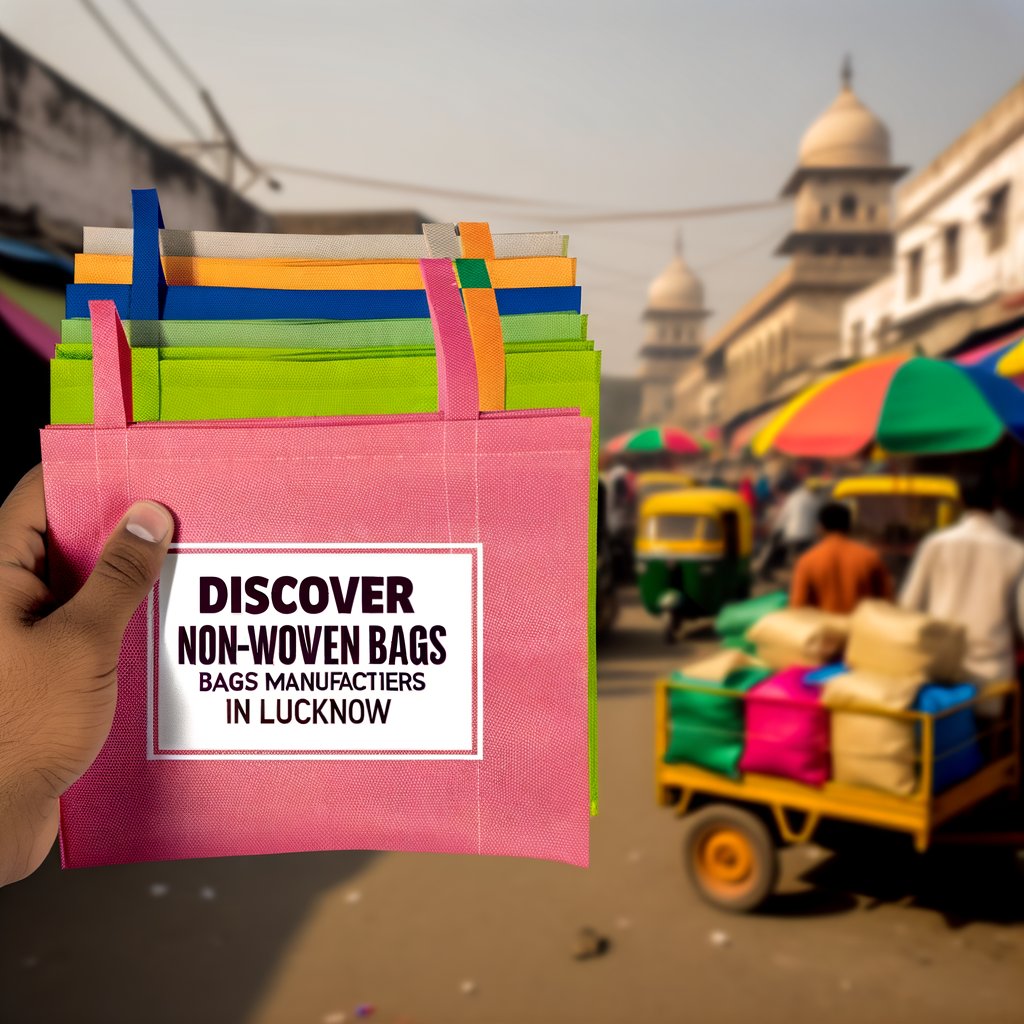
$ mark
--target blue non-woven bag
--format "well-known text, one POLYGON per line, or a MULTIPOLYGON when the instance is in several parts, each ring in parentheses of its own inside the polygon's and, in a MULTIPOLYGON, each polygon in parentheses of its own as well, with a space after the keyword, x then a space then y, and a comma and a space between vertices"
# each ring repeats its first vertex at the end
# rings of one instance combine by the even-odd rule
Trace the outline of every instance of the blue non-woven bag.
MULTIPOLYGON (((113 300, 122 320, 228 320, 327 319, 345 320, 426 318, 430 315, 424 290, 301 290, 167 285, 159 255, 159 231, 164 225, 156 189, 132 191, 133 227, 132 284, 70 284, 66 290, 66 319, 88 318, 90 300, 113 300)), ((577 286, 494 289, 499 315, 570 312, 581 312, 581 289, 577 286)))
POLYGON ((970 683, 952 685, 927 684, 920 689, 913 705, 913 710, 935 715, 964 704, 961 709, 934 719, 933 793, 940 793, 979 771, 983 765, 983 758, 977 740, 977 725, 973 706, 969 704, 977 695, 977 687, 970 683))

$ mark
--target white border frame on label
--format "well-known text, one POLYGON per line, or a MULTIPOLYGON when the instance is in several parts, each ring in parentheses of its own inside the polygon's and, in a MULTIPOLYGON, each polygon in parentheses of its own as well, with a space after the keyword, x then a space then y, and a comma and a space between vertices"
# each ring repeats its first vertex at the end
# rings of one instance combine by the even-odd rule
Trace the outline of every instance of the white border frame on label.
POLYGON ((146 605, 147 667, 147 716, 146 720, 147 760, 164 761, 189 760, 207 761, 216 760, 348 760, 483 760, 483 545, 479 543, 268 543, 206 542, 172 544, 168 553, 215 551, 227 553, 298 551, 388 551, 451 552, 468 551, 474 553, 475 661, 474 697, 475 702, 474 741, 475 753, 455 753, 349 752, 345 753, 303 752, 246 752, 242 751, 157 753, 155 748, 156 716, 156 668, 159 657, 156 642, 154 623, 159 611, 155 603, 156 586, 149 592, 146 605))

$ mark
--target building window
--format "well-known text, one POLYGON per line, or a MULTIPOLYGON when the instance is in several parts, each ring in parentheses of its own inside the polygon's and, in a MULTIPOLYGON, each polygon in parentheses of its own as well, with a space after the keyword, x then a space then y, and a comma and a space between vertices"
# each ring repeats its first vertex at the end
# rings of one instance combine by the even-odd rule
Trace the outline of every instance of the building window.
POLYGON ((943 233, 943 276, 948 279, 956 275, 959 269, 960 255, 960 224, 952 224, 945 227, 943 233))
POLYGON ((820 208, 820 219, 823 223, 829 221, 830 217, 830 207, 826 204, 822 204, 820 208))
POLYGON ((858 203, 857 198, 851 194, 842 195, 839 206, 841 219, 850 220, 855 219, 857 215, 858 203))
POLYGON ((780 333, 779 338, 778 372, 783 373, 787 370, 788 362, 788 357, 789 337, 787 328, 783 328, 780 333))
POLYGON ((863 344, 864 324, 863 320, 858 320, 851 325, 850 340, 850 350, 849 354, 854 357, 858 357, 862 354, 863 344))
POLYGON ((865 246, 864 251, 865 256, 870 257, 876 257, 879 252, 878 246, 874 243, 870 243, 865 246))
POLYGON ((814 250, 815 255, 826 255, 829 251, 829 246, 823 242, 817 242, 814 246, 814 250))
POLYGON ((999 250, 1006 243, 1009 199, 1009 184, 1005 184, 989 194, 984 211, 981 216, 981 223, 987 235, 987 248, 990 253, 999 250))
POLYGON ((868 204, 865 209, 865 217, 867 221, 874 221, 876 216, 876 208, 874 204, 868 204))
POLYGON ((838 246, 838 251, 840 255, 848 256, 854 254, 854 247, 852 243, 848 242, 841 242, 838 246))
POLYGON ((909 252, 906 257, 906 269, 907 273, 906 296, 908 300, 912 300, 920 296, 922 285, 923 251, 921 246, 909 252))

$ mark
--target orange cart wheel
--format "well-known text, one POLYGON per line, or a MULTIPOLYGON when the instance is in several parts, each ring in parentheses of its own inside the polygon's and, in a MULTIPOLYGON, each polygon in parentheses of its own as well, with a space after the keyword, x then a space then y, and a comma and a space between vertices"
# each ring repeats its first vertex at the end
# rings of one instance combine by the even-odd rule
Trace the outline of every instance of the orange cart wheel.
POLYGON ((777 853, 771 834, 760 818, 745 810, 727 804, 715 804, 701 809, 690 817, 684 843, 684 861, 687 875, 703 899, 718 908, 737 913, 754 911, 774 890, 778 873, 777 853))

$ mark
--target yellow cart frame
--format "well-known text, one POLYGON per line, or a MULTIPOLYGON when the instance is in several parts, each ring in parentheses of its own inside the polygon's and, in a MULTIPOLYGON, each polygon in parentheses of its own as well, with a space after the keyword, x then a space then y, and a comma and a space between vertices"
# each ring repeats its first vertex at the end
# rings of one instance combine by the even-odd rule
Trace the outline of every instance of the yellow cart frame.
POLYGON ((679 816, 687 814, 696 795, 709 795, 735 802, 762 805, 770 809, 781 838, 789 844, 809 842, 822 819, 836 819, 910 834, 919 853, 929 849, 937 828, 1003 790, 1014 790, 1020 783, 1020 744, 1019 687, 1012 683, 986 688, 983 699, 1002 696, 1008 702, 996 731, 979 739, 990 746, 985 766, 974 775, 940 794, 932 795, 936 719, 963 710, 964 704, 937 714, 857 706, 856 713, 882 716, 917 724, 920 731, 920 766, 915 791, 905 796, 830 781, 819 789, 786 779, 750 772, 736 780, 690 764, 663 762, 668 743, 668 689, 675 687, 728 699, 744 699, 743 693, 658 680, 656 694, 655 774, 658 803, 666 806, 675 805, 679 816))

